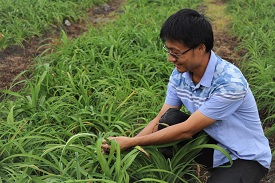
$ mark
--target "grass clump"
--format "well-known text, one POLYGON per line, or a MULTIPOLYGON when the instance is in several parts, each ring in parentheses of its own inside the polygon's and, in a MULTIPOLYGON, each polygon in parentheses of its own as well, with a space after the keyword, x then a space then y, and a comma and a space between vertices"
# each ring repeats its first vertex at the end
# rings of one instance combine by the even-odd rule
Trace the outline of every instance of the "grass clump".
POLYGON ((71 0, 65 1, 59 0, 55 1, 39 0, 34 1, 28 0, 9 0, 11 1, 4 0, 0 0, 0 50, 2 50, 9 46, 16 45, 23 46, 23 41, 33 36, 41 36, 43 32, 51 30, 53 26, 62 26, 63 22, 65 18, 71 21, 80 20, 85 20, 85 10, 86 10, 96 4, 105 2, 102 0, 71 0))

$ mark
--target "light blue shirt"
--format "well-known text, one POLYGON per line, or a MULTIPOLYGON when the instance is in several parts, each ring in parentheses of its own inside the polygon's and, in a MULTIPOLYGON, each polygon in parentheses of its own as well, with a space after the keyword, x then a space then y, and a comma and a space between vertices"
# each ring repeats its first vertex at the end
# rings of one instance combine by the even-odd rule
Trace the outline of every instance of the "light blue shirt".
MULTIPOLYGON (((270 167, 272 156, 268 140, 264 135, 255 100, 246 80, 241 72, 237 67, 215 55, 215 54, 212 50, 209 62, 205 72, 200 82, 196 85, 193 83, 189 72, 179 73, 176 68, 174 70, 171 75, 169 80, 165 103, 174 106, 179 106, 184 105, 189 112, 192 113, 198 110, 207 117, 217 120, 215 123, 205 128, 204 131, 218 142, 218 145, 225 149, 229 153, 233 160, 240 158, 246 160, 253 160, 257 161, 266 168, 270 167)), ((213 167, 216 167, 229 161, 219 150, 214 150, 213 167)))

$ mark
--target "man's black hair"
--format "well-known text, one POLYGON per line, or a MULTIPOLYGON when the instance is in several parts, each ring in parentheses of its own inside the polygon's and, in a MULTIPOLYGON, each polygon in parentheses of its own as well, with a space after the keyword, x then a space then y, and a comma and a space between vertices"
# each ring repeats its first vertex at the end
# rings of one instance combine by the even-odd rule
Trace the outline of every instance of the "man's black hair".
POLYGON ((190 48, 194 48, 200 44, 204 44, 206 47, 206 51, 209 52, 213 47, 213 42, 214 42, 212 26, 205 16, 192 9, 182 9, 177 12, 169 17, 164 23, 162 26, 160 33, 160 37, 163 41, 168 40, 173 41, 177 41, 181 42, 186 46, 190 48))

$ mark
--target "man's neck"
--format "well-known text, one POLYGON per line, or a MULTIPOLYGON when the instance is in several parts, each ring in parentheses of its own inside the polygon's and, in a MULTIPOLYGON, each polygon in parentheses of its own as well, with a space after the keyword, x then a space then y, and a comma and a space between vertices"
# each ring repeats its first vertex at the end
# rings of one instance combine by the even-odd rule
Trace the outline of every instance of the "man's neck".
POLYGON ((192 80, 195 85, 199 83, 203 76, 205 72, 209 62, 211 54, 211 52, 207 52, 209 53, 205 53, 202 58, 201 66, 197 68, 198 69, 193 72, 191 74, 190 72, 192 80))

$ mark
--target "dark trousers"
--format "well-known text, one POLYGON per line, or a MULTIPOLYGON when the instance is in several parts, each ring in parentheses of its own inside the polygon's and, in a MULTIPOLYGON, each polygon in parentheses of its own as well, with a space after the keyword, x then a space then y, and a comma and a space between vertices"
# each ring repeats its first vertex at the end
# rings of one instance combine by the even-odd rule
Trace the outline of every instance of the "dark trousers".
MULTIPOLYGON (((217 168, 213 168, 213 157, 214 149, 208 148, 204 148, 206 149, 202 149, 198 156, 195 159, 196 162, 205 166, 209 171, 211 175, 207 181, 207 183, 259 183, 262 177, 263 177, 267 174, 268 170, 258 163, 258 162, 250 160, 244 160, 238 159, 233 161, 233 165, 229 168, 223 168, 219 167, 217 168)), ((159 130, 172 125, 177 124, 186 120, 189 118, 189 115, 184 113, 179 110, 174 108, 169 108, 166 112, 161 118, 159 122, 158 129, 159 130)), ((159 149, 166 158, 172 158, 173 154, 172 147, 167 147, 159 149)), ((208 144, 217 144, 218 142, 214 139, 209 136, 208 144)), ((189 140, 185 140, 177 144, 181 147, 186 144, 189 140)), ((192 136, 195 138, 200 134, 198 133, 192 136)))
POLYGON ((262 178, 268 173, 268 169, 259 164, 257 161, 247 160, 238 159, 233 161, 233 165, 229 168, 214 168, 209 170, 211 174, 212 175, 208 178, 207 183, 259 183, 262 178))

